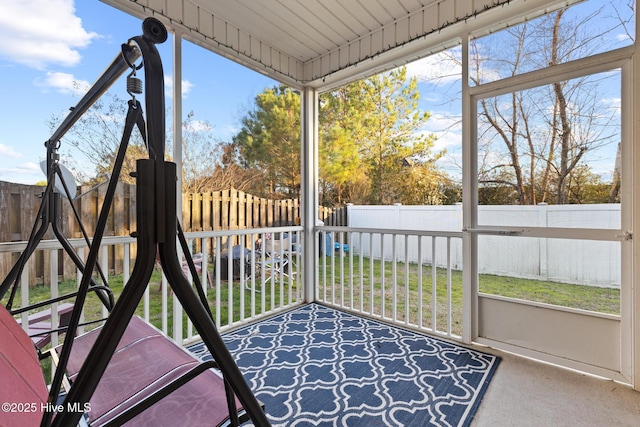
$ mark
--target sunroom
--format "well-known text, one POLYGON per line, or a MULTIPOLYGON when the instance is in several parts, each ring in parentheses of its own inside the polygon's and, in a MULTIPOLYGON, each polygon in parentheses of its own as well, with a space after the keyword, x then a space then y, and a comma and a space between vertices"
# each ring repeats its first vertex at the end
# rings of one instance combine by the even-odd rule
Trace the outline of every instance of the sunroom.
MULTIPOLYGON (((164 235, 149 238, 164 245, 158 258, 148 255, 144 265, 155 266, 153 282, 139 295, 138 313, 180 344, 204 351, 213 347, 188 317, 178 300, 183 297, 164 269, 184 271, 178 258, 193 251, 195 263, 186 262, 185 275, 201 284, 220 332, 237 336, 238 349, 250 341, 260 321, 293 322, 302 309, 321 319, 329 309, 388 325, 495 353, 513 354, 610 380, 637 391, 640 387, 640 292, 635 285, 638 246, 633 231, 640 218, 635 199, 637 153, 633 142, 640 131, 640 85, 635 85, 637 27, 625 26, 627 39, 615 46, 599 45, 577 57, 559 55, 518 69, 505 78, 496 64, 517 62, 509 53, 481 49, 508 31, 546 16, 558 16, 558 11, 584 7, 586 17, 603 7, 596 0, 584 1, 407 1, 230 2, 210 0, 104 0, 108 4, 140 19, 154 18, 170 32, 173 53, 172 122, 180 124, 183 116, 181 88, 183 42, 188 42, 243 65, 294 89, 300 96, 301 147, 299 216, 283 225, 230 230, 175 231, 182 239, 167 243, 162 227, 135 232, 164 235), (346 205, 346 223, 327 224, 320 212, 319 123, 322 96, 344 85, 424 59, 448 61, 457 74, 459 146, 455 147, 459 169, 460 198, 448 206, 381 205, 375 206, 346 205), (491 203, 485 192, 502 177, 488 172, 505 159, 497 159, 495 139, 505 138, 487 118, 513 114, 511 132, 529 133, 529 141, 547 117, 544 109, 520 117, 513 100, 527 98, 542 106, 541 94, 581 85, 594 95, 617 100, 612 114, 581 111, 594 128, 554 125, 584 142, 565 149, 566 165, 579 162, 583 148, 614 141, 616 149, 599 155, 615 165, 619 188, 610 205, 539 197, 523 177, 521 186, 509 193, 513 204, 491 203), (519 279, 561 283, 613 291, 613 309, 589 304, 601 296, 586 296, 584 305, 537 299, 510 291, 509 276, 519 279), (531 129, 516 130, 515 122, 529 117, 531 129), (161 315, 154 319, 152 304, 159 304, 161 315)), ((118 256, 125 286, 140 280, 134 266, 144 244, 136 237, 102 237, 101 249, 89 247, 82 238, 69 241, 81 259, 111 267, 118 256)), ((159 181, 170 187, 174 173, 180 195, 181 135, 174 134, 172 158, 177 171, 143 173, 154 192, 137 195, 140 206, 146 200, 158 209, 152 228, 184 210, 183 198, 154 186, 159 181), (175 206, 167 207, 155 197, 164 197, 175 206)), ((42 241, 39 246, 50 268, 51 297, 57 297, 59 241, 42 241)), ((507 152, 508 164, 538 160, 551 152, 531 147, 528 155, 507 152)), ((0 251, 19 254, 28 246, 26 242, 1 245, 0 251)), ((29 286, 27 276, 22 281, 21 302, 28 303, 29 286)), ((638 397, 629 389, 628 405, 638 411, 638 397)), ((333 419, 319 408, 316 420, 333 419)), ((146 116, 151 123, 154 112, 147 105, 146 116)), ((359 406, 373 412, 370 401, 359 406)), ((621 6, 635 8, 635 3, 618 2, 621 6)), ((50 338, 55 346, 59 338, 55 331, 50 338)), ((267 416, 273 410, 263 398, 267 416)), ((608 15, 625 15, 613 8, 608 15)), ((26 326, 28 312, 20 316, 26 326)))

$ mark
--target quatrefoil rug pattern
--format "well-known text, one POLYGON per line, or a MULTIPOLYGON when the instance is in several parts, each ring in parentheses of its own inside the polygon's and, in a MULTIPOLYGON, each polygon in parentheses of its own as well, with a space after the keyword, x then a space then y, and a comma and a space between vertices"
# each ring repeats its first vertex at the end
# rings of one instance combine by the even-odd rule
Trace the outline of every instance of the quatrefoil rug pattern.
MULTIPOLYGON (((264 404, 269 420, 277 426, 468 426, 499 362, 497 357, 438 339, 316 304, 310 304, 223 335, 224 340, 256 397, 264 404)), ((200 342, 189 349, 204 359, 211 357, 200 342)))

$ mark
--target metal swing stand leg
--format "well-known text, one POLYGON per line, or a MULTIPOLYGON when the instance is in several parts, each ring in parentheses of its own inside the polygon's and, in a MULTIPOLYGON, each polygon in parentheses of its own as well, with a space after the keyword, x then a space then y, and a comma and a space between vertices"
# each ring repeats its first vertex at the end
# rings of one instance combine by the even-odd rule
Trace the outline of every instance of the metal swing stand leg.
MULTIPOLYGON (((56 414, 51 423, 51 414, 44 416, 41 425, 64 427, 77 424, 82 416, 80 412, 70 412, 65 409, 89 402, 145 291, 154 268, 157 252, 169 284, 202 338, 224 377, 225 381, 235 394, 256 426, 271 426, 265 414, 241 373, 218 332, 201 290, 196 294, 185 277, 177 254, 176 239, 179 234, 176 208, 177 188, 176 164, 164 161, 164 90, 162 66, 155 44, 166 40, 166 31, 160 22, 149 17, 143 24, 144 35, 133 39, 144 60, 146 90, 145 91, 148 119, 147 128, 149 159, 137 160, 137 220, 138 228, 136 235, 138 246, 135 264, 130 278, 78 373, 61 406, 62 410, 56 414)), ((73 342, 68 333, 61 353, 59 366, 52 384, 50 399, 57 395, 55 389, 59 389, 61 381, 59 374, 65 370, 73 342)), ((104 226, 99 220, 87 262, 88 268, 95 262, 104 226)), ((106 84, 121 75, 108 68, 104 75, 109 75, 102 84, 106 84)), ((79 300, 86 296, 87 280, 84 276, 79 288, 79 300)), ((111 67, 121 71, 123 60, 130 66, 130 58, 116 59, 111 67)), ((74 326, 78 322, 75 309, 70 324, 74 326)), ((128 414, 129 420, 140 412, 128 414)), ((238 418, 230 413, 232 423, 238 418)))
MULTIPOLYGON (((154 267, 157 243, 163 270, 171 287, 211 353, 226 381, 241 402, 244 408, 257 426, 266 426, 270 425, 259 403, 255 398, 225 345, 209 313, 195 294, 188 281, 184 276, 176 252, 176 235, 175 196, 175 163, 165 163, 166 217, 175 219, 166 224, 167 238, 165 242, 156 242, 153 230, 157 224, 154 220, 155 212, 148 207, 158 206, 153 199, 153 183, 155 160, 139 160, 137 170, 138 204, 138 255, 132 276, 102 329, 101 333, 74 382, 63 404, 64 409, 73 402, 87 402, 95 389, 144 292, 154 267)), ((53 425, 65 426, 77 423, 82 414, 62 412, 55 416, 53 425)))
MULTIPOLYGON (((57 147, 49 140, 46 144, 47 150, 47 185, 42 195, 42 200, 37 214, 37 218, 28 240, 27 245, 8 274, 0 285, 0 300, 4 297, 7 291, 11 288, 10 296, 6 308, 10 311, 18 286, 18 281, 23 272, 27 262, 32 255, 50 227, 66 253, 82 274, 86 272, 90 275, 92 270, 87 270, 83 261, 77 254, 68 240, 64 235, 60 226, 61 212, 61 195, 56 189, 55 180, 59 179, 63 186, 69 201, 73 198, 62 175, 58 161, 57 147)), ((110 311, 114 304, 113 295, 91 279, 91 288, 95 290, 103 305, 110 311)), ((58 297, 29 308, 35 308, 71 297, 73 294, 58 297)), ((77 211, 73 209, 76 220, 80 225, 88 245, 88 240, 77 211)), ((104 284, 106 284, 107 280, 100 266, 96 264, 96 268, 104 284)), ((11 311, 13 315, 24 310, 11 311)))

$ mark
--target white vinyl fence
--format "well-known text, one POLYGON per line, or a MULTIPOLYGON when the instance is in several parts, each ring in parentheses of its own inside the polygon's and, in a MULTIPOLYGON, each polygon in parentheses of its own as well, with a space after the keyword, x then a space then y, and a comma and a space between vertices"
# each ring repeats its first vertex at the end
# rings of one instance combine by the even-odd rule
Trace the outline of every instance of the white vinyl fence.
MULTIPOLYGON (((502 236, 479 236, 479 273, 492 274, 541 280, 609 287, 620 287, 621 247, 619 242, 502 236)), ((598 204, 594 205, 483 206, 479 206, 478 223, 483 226, 505 226, 620 229, 620 204, 598 204)), ((349 205, 348 210, 348 226, 359 228, 379 228, 408 230, 461 232, 462 228, 462 205, 434 206, 361 206, 349 205)), ((360 247, 358 242, 351 242, 351 249, 356 253, 363 251, 364 255, 380 259, 380 244, 376 242, 371 246, 368 241, 360 247), (372 246, 374 253, 368 254, 372 246)), ((451 250, 451 268, 462 269, 462 242, 454 239, 451 250)), ((446 265, 446 251, 441 247, 435 252, 436 264, 440 266, 446 265)), ((412 262, 418 262, 417 246, 410 244, 405 258, 412 262)), ((422 262, 431 262, 432 252, 428 250, 422 252, 422 262)))

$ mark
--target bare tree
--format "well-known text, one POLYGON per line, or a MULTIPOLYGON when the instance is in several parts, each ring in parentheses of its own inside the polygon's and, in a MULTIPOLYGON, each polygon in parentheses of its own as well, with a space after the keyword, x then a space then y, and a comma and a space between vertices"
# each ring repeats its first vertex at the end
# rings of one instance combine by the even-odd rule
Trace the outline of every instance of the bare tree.
MULTIPOLYGON (((93 183, 95 177, 111 171, 122 139, 125 120, 128 108, 127 101, 111 93, 107 93, 97 101, 69 130, 61 142, 62 152, 69 163, 69 166, 78 180, 83 183, 93 183), (82 154, 85 159, 81 159, 77 152, 82 154)), ((123 163, 120 179, 124 182, 133 183, 134 179, 129 174, 135 170, 135 162, 137 158, 147 156, 147 150, 140 134, 134 129, 130 139, 126 158, 123 163)), ((52 131, 57 128, 67 114, 50 118, 49 126, 52 131)))
MULTIPOLYGON (((87 160, 82 167, 70 165, 80 182, 91 183, 96 179, 92 176, 99 176, 112 170, 117 152, 120 147, 127 109, 127 102, 116 95, 108 94, 95 103, 65 135, 63 142, 69 145, 65 151, 67 159, 77 159, 77 151, 83 154, 87 160), (93 175, 87 164, 93 167, 93 175)), ((182 124, 183 176, 183 192, 198 192, 233 187, 238 188, 238 184, 231 183, 228 179, 220 179, 225 175, 230 176, 229 172, 234 166, 224 166, 222 162, 225 144, 214 137, 212 133, 213 127, 209 122, 196 120, 194 112, 190 112, 182 124)), ((136 168, 136 159, 148 157, 147 149, 141 135, 135 130, 129 141, 119 180, 131 184, 135 182, 131 174, 136 168)), ((172 129, 168 129, 166 150, 169 154, 172 149, 172 129)), ((51 119, 50 126, 53 130, 63 118, 59 117, 51 119)))
MULTIPOLYGON (((615 120, 616 111, 603 109, 601 88, 608 76, 603 74, 565 81, 554 82, 550 85, 480 100, 479 105, 480 118, 479 126, 481 161, 479 183, 487 185, 499 185, 512 187, 518 204, 533 204, 543 201, 551 201, 559 204, 568 203, 570 190, 571 175, 583 162, 585 155, 615 141, 620 136, 610 129, 615 120)), ((472 81, 476 84, 484 83, 488 79, 505 78, 590 55, 606 32, 592 33, 590 27, 603 11, 599 10, 578 19, 566 17, 567 9, 562 9, 531 23, 524 23, 504 31, 499 38, 501 52, 492 51, 485 39, 474 40, 472 47, 472 81)))

